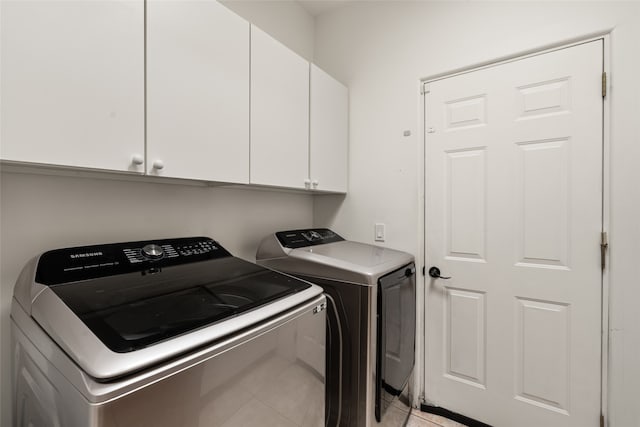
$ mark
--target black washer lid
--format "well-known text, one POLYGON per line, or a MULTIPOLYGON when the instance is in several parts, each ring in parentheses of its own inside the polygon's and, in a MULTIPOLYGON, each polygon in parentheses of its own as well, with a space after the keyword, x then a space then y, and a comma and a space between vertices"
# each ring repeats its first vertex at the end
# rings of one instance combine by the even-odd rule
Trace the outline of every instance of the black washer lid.
MULTIPOLYGON (((133 242, 62 249, 47 252, 40 257, 36 273, 36 282, 46 285, 107 348, 118 353, 131 352, 241 314, 310 287, 310 284, 256 265, 233 256, 213 239, 198 237, 192 238, 133 242)), ((46 323, 54 325, 55 321, 48 319, 46 323)))

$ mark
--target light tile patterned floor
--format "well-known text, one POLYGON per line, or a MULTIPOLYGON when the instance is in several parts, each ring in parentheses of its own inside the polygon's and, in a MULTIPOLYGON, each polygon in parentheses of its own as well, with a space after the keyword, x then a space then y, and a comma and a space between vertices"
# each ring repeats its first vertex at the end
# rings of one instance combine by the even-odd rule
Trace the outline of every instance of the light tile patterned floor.
POLYGON ((427 413, 414 409, 411 414, 409 419, 407 423, 407 427, 464 427, 464 425, 454 421, 432 414, 427 413))
MULTIPOLYGON (((406 427, 465 427, 464 425, 446 418, 432 414, 423 412, 417 409, 413 409, 407 422, 406 427)), ((396 399, 387 410, 382 423, 384 427, 402 427, 402 423, 404 422, 408 408, 396 399)))

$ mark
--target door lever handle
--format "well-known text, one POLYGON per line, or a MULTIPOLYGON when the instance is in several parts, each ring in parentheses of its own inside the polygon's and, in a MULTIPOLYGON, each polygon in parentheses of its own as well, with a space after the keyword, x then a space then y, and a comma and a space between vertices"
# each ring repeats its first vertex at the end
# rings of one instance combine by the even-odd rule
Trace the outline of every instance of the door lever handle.
POLYGON ((430 277, 438 279, 442 279, 446 280, 452 278, 450 277, 445 277, 441 276, 441 272, 439 268, 434 266, 433 266, 429 269, 428 273, 430 277))

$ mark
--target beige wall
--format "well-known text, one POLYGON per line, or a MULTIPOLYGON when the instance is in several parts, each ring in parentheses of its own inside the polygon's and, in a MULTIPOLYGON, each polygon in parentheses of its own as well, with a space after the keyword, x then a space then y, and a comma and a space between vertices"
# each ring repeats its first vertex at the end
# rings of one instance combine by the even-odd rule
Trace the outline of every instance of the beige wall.
POLYGON ((640 2, 436 2, 354 1, 349 6, 316 17, 315 62, 350 87, 350 130, 349 195, 344 199, 334 196, 317 197, 314 202, 315 225, 331 227, 352 239, 373 243, 374 222, 386 222, 387 236, 386 245, 411 252, 420 257, 422 242, 421 232, 422 128, 420 78, 523 52, 594 33, 613 29, 611 50, 612 66, 610 94, 612 112, 610 193, 611 211, 610 247, 611 309, 610 317, 611 369, 610 387, 611 425, 618 427, 640 427, 640 407, 637 403, 640 386, 640 312, 635 304, 640 298, 640 221, 640 168, 637 163, 640 158, 640 55, 640 2), (412 135, 403 138, 404 130, 410 130, 412 135))
POLYGON ((254 24, 278 40, 282 42, 295 52, 309 61, 313 61, 314 53, 314 18, 298 3, 293 1, 245 0, 219 0, 227 7, 254 24))

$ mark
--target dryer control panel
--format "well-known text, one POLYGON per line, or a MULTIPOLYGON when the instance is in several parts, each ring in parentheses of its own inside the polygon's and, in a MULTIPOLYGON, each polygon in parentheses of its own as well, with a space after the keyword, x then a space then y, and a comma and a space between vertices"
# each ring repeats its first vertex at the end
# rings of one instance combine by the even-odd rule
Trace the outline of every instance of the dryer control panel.
POLYGON ((283 247, 292 249, 317 245, 336 242, 343 241, 343 238, 329 229, 325 228, 319 228, 315 229, 307 229, 293 230, 277 232, 276 236, 278 240, 283 247))

